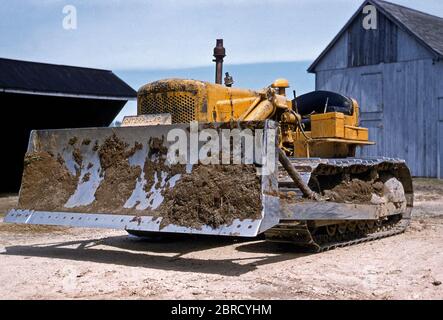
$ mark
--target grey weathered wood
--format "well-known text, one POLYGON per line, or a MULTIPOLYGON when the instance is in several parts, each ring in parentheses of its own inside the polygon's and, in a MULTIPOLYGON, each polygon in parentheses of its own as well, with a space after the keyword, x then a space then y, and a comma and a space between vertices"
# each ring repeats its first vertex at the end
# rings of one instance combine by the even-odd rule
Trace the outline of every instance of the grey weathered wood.
POLYGON ((383 15, 379 14, 377 28, 373 30, 366 30, 363 26, 363 15, 359 15, 350 26, 347 33, 351 45, 348 45, 348 58, 347 67, 353 67, 377 64, 382 62, 389 63, 397 61, 397 26, 383 15))
POLYGON ((335 91, 354 98, 359 102, 361 110, 361 125, 370 129, 370 138, 376 142, 376 146, 369 146, 358 152, 358 156, 382 156, 402 158, 406 160, 414 176, 435 177, 443 178, 443 125, 439 118, 441 103, 439 99, 443 97, 443 61, 435 60, 435 54, 418 39, 390 22, 390 18, 379 13, 379 33, 364 30, 361 25, 361 17, 357 17, 339 39, 315 65, 316 81, 316 89, 335 91))
POLYGON ((397 61, 406 61, 422 59, 432 59, 433 57, 432 53, 429 52, 423 45, 419 43, 408 34, 402 30, 398 30, 397 37, 398 54, 397 61))

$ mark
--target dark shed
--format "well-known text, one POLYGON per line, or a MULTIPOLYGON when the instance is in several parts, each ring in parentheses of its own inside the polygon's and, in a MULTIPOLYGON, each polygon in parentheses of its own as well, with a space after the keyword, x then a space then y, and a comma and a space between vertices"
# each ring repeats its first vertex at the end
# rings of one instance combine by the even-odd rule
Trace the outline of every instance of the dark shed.
POLYGON ((316 89, 334 91, 356 98, 361 106, 361 124, 370 129, 370 138, 378 144, 373 147, 367 147, 362 151, 361 156, 386 156, 406 159, 414 176, 433 177, 443 178, 443 19, 435 16, 402 6, 379 0, 369 0, 364 3, 310 67, 308 71, 316 74, 316 89), (371 12, 375 10, 377 23, 375 28, 366 28, 363 22, 368 14, 368 5, 371 12))
POLYGON ((0 101, 2 120, 2 125, 0 129, 2 144, 0 192, 16 192, 20 185, 23 166, 23 159, 27 146, 30 131, 36 129, 45 129, 91 127, 109 126, 128 100, 136 98, 136 92, 111 71, 87 68, 22 61, 0 58, 0 101))

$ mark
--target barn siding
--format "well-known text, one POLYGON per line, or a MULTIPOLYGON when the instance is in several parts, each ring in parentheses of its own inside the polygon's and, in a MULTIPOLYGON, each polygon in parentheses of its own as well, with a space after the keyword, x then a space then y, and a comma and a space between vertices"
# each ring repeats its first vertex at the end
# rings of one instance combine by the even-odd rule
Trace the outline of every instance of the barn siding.
POLYGON ((315 70, 326 70, 346 68, 347 67, 348 51, 348 34, 344 33, 328 53, 328 59, 322 59, 317 66, 315 70))
POLYGON ((433 98, 434 106, 432 113, 436 121, 430 121, 430 134, 436 136, 435 143, 433 147, 437 155, 436 163, 437 161, 437 171, 439 178, 443 178, 443 76, 443 62, 437 62, 434 66, 433 79, 432 79, 434 87, 434 94, 433 98))
MULTIPOLYGON (((405 39, 415 46, 414 42, 406 37, 410 37, 402 31, 398 29, 396 25, 386 18, 383 14, 378 13, 378 26, 376 30, 365 30, 363 27, 363 16, 362 14, 352 23, 347 32, 344 32, 334 45, 319 62, 316 67, 316 71, 320 71, 379 64, 380 62, 389 63, 396 62, 400 53, 397 49, 398 45, 402 45, 398 39, 401 33, 401 40, 405 39)), ((423 52, 423 48, 418 47, 413 50, 408 50, 402 46, 401 51, 406 50, 401 60, 406 60, 414 55, 415 52, 420 53, 421 57, 425 57, 423 52)))
POLYGON ((398 32, 397 42, 398 52, 397 61, 405 61, 427 59, 432 59, 433 55, 424 46, 419 43, 403 30, 399 29, 398 32))
MULTIPOLYGON (((365 30, 362 26, 363 14, 357 12, 355 19, 351 21, 337 41, 323 53, 310 70, 316 72, 316 89, 335 91, 353 97, 359 101, 361 108, 361 125, 370 128, 370 138, 377 142, 377 146, 364 148, 358 155, 363 156, 381 156, 398 157, 407 160, 414 176, 436 177, 443 178, 443 61, 435 61, 435 52, 427 48, 415 37, 404 30, 401 23, 397 25, 378 10, 378 30, 365 30)), ((422 28, 421 40, 435 42, 422 28)), ((429 31, 430 36, 436 32, 429 31)))
MULTIPOLYGON (((329 70, 317 72, 317 89, 335 91, 356 98, 361 104, 361 123, 370 128, 370 138, 376 140, 377 146, 364 148, 359 156, 383 156, 404 158, 411 168, 413 175, 437 177, 437 169, 438 123, 436 91, 443 93, 438 81, 434 81, 443 68, 441 63, 436 67, 431 60, 417 60, 407 62, 384 64, 337 70, 329 70), (373 94, 377 92, 382 95, 381 100, 381 110, 375 109, 373 105, 369 107, 364 103, 369 99, 363 95, 373 95, 371 99, 377 99, 373 94), (374 81, 367 82, 367 75, 376 75, 380 74, 379 78, 382 83, 377 85, 374 81)), ((440 129, 443 133, 443 121, 440 129)))
POLYGON ((379 64, 380 62, 391 63, 397 61, 397 39, 398 27, 381 13, 378 11, 377 25, 377 29, 367 30, 363 27, 363 20, 365 15, 362 13, 355 19, 348 29, 348 61, 347 63, 348 67, 354 67, 379 64))

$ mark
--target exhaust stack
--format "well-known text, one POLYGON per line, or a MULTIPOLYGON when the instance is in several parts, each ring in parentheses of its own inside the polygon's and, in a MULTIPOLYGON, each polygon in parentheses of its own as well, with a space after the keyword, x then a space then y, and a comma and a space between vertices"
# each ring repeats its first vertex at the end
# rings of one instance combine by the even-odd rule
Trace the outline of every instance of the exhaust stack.
POLYGON ((223 46, 223 39, 217 39, 216 42, 216 46, 214 49, 214 55, 212 55, 216 58, 213 60, 216 64, 215 83, 220 84, 222 84, 223 64, 223 60, 226 55, 225 53, 226 53, 225 49, 223 46))

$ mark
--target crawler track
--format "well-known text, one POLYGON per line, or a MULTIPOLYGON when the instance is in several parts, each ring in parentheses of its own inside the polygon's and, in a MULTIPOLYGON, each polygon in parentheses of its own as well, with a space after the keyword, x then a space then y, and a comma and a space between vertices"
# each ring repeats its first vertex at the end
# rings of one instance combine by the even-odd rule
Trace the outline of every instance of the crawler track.
MULTIPOLYGON (((298 246, 309 247, 315 251, 320 252, 393 236, 404 232, 410 223, 410 218, 413 205, 413 192, 411 175, 404 161, 396 159, 379 158, 375 159, 294 159, 290 160, 296 169, 301 173, 305 181, 313 186, 318 185, 319 178, 324 179, 340 176, 357 176, 371 172, 388 173, 396 177, 403 184, 408 208, 402 214, 386 217, 376 221, 334 221, 318 226, 316 221, 283 220, 276 226, 272 228, 265 233, 267 241, 290 243, 298 246)), ((280 171, 279 182, 281 190, 298 191, 282 170, 280 171)))

